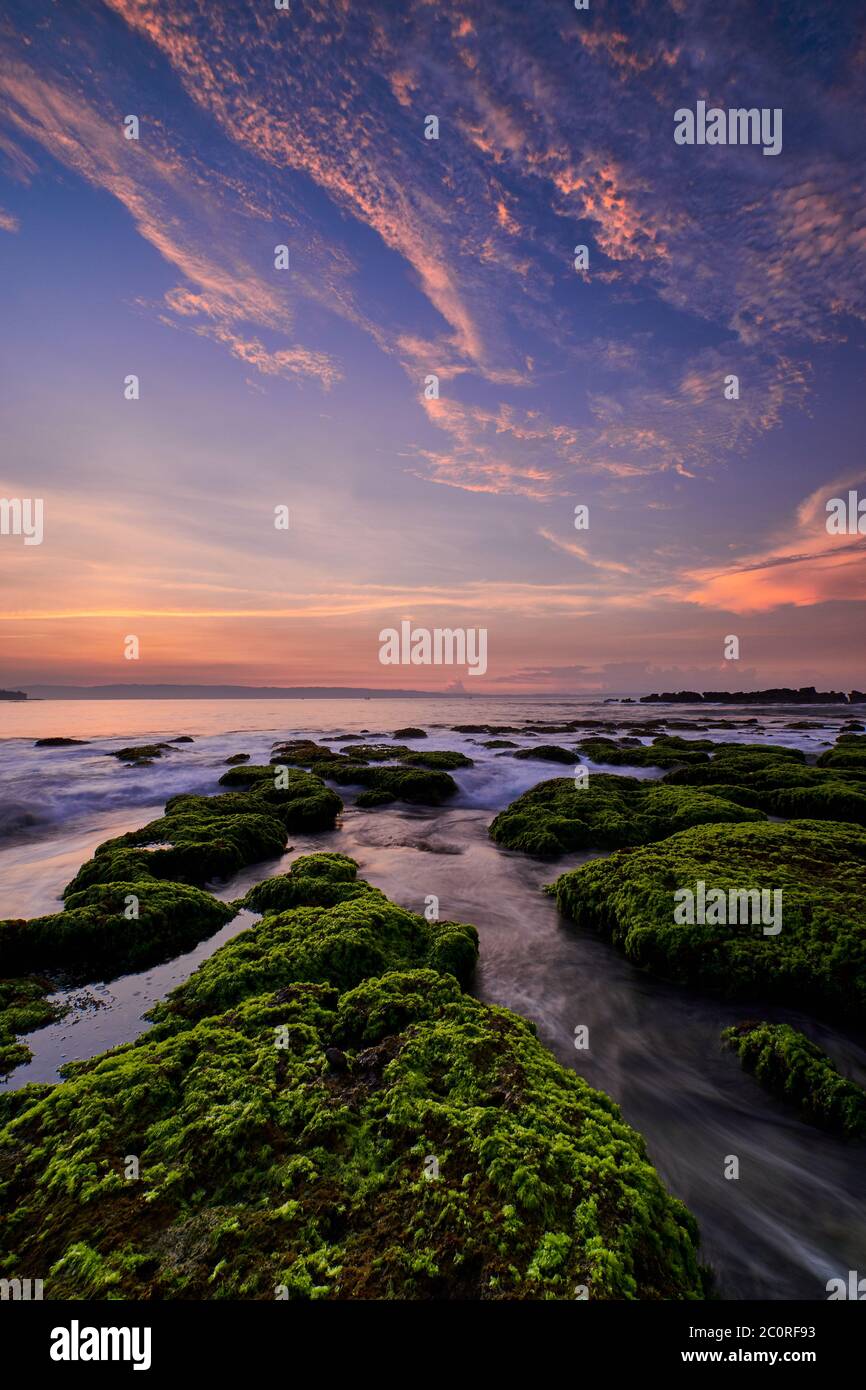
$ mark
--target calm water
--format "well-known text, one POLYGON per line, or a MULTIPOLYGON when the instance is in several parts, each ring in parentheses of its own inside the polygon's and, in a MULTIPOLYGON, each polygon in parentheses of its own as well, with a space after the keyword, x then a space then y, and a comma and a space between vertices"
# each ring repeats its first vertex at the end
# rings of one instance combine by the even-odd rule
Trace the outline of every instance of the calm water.
MULTIPOLYGON (((866 1081, 865 1042, 777 1009, 726 1005, 652 980, 634 969, 602 941, 565 923, 539 888, 558 873, 590 856, 571 855, 553 868, 495 848, 486 833, 492 815, 530 785, 563 772, 551 764, 514 761, 477 745, 486 735, 454 735, 451 724, 492 722, 518 725, 543 719, 692 719, 695 736, 783 742, 817 753, 831 742, 851 712, 836 708, 696 710, 556 700, 472 700, 50 702, 0 707, 0 781, 5 839, 0 846, 0 916, 26 916, 57 909, 58 893, 99 841, 153 819, 168 796, 180 790, 215 792, 227 755, 240 751, 267 762, 273 741, 307 731, 326 741, 343 732, 385 733, 413 723, 429 730, 423 747, 462 748, 478 763, 455 774, 461 793, 446 808, 354 809, 345 788, 346 811, 334 833, 295 838, 283 859, 251 868, 217 890, 227 900, 314 848, 337 848, 359 860, 362 875, 406 907, 420 912, 429 893, 439 896, 441 916, 475 922, 481 937, 478 995, 531 1017, 556 1056, 613 1096, 647 1140, 650 1155, 670 1189, 684 1199, 700 1220, 704 1252, 725 1297, 823 1299, 827 1279, 866 1268, 865 1144, 840 1141, 811 1128, 761 1090, 719 1046, 720 1029, 746 1015, 789 1018, 825 1046, 847 1075, 866 1081), (108 748, 185 734, 195 737, 149 768, 126 768, 105 754, 108 748), (92 739, 84 748, 34 750, 33 739, 51 734, 92 739), (590 1049, 577 1053, 572 1042, 576 1025, 589 1025, 590 1049), (740 1180, 723 1179, 725 1157, 740 1157, 740 1180), (805 720, 808 730, 784 727, 805 720)), ((144 1030, 141 1014, 227 938, 256 920, 247 912, 184 956, 135 976, 74 992, 80 1006, 58 1024, 30 1035, 34 1059, 9 1081, 53 1080, 62 1061, 97 1053, 144 1030)), ((512 736, 522 747, 543 740, 573 746, 576 735, 512 736)))

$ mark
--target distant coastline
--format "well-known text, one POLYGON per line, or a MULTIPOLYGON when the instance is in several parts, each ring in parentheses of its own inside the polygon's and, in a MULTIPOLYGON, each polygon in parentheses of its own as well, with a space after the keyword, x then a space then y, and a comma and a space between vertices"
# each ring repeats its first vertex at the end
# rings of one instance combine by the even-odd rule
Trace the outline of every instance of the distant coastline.
POLYGON ((706 691, 702 693, 693 691, 667 692, 642 696, 639 703, 683 703, 766 704, 866 704, 866 693, 855 689, 849 692, 819 691, 814 687, 776 688, 753 691, 706 691))
POLYGON ((26 690, 0 690, 0 701, 78 700, 87 701, 177 699, 181 700, 354 699, 504 699, 597 700, 601 703, 726 704, 740 705, 775 704, 857 705, 866 703, 866 693, 856 689, 847 692, 818 690, 814 687, 772 688, 750 691, 696 691, 684 690, 643 695, 627 694, 612 696, 599 692, 479 692, 461 690, 386 689, 365 687, 277 687, 233 685, 125 684, 87 686, 38 684, 26 686, 26 690))

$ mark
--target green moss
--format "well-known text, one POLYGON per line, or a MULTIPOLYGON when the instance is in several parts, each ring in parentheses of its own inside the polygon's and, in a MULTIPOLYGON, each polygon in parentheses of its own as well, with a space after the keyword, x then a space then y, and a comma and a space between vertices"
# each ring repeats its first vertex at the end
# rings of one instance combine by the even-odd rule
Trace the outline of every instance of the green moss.
POLYGON ((28 1060, 29 1050, 14 1038, 59 1016, 41 997, 59 981, 106 979, 165 960, 210 935, 235 914, 235 909, 193 886, 233 875, 248 864, 279 857, 285 848, 288 829, 310 831, 332 826, 343 804, 339 796, 310 773, 291 770, 274 786, 275 768, 234 768, 225 777, 247 789, 211 797, 183 795, 169 799, 163 816, 134 832, 103 842, 64 891, 64 911, 32 919, 0 921, 0 973, 10 977, 2 986, 17 991, 17 1002, 6 1010, 0 994, 0 1074, 28 1060), (55 982, 39 987, 39 1003, 23 975, 42 972, 55 982))
POLYGON ((473 760, 461 752, 452 750, 424 750, 407 753, 401 760, 405 765, 448 770, 474 766, 473 760))
MULTIPOLYGON (((31 1053, 27 1045, 16 1040, 16 1036, 26 1034, 61 1018, 66 1011, 64 1007, 50 1002, 46 996, 52 989, 51 983, 43 979, 0 979, 0 1076, 4 1076, 30 1059, 31 1053)), ((0 1109, 0 1123, 4 1113, 0 1109)))
POLYGON ((762 997, 862 1024, 866 1014, 866 924, 860 907, 866 898, 866 833, 854 825, 807 821, 753 825, 708 825, 681 832, 652 846, 619 853, 563 874, 552 886, 560 910, 580 925, 601 930, 635 963, 677 981, 744 998, 762 997), (763 934, 760 925, 677 924, 674 920, 675 890, 695 889, 700 880, 707 888, 782 890, 783 927, 777 935, 763 934))
POLYGON ((423 729, 413 726, 408 726, 403 728, 395 730, 392 736, 395 739, 415 739, 426 738, 427 734, 423 729))
POLYGON ((285 826, 262 800, 229 795, 216 797, 178 796, 167 802, 165 815, 137 830, 102 843, 65 890, 64 897, 93 885, 150 877, 186 883, 204 883, 219 878, 227 879, 246 865, 282 854, 287 838, 285 826))
POLYGON ((430 922, 393 904, 378 890, 350 875, 345 855, 304 856, 288 874, 256 886, 245 902, 267 912, 262 921, 225 944, 163 1003, 156 1006, 151 1015, 158 1021, 197 1018, 224 1010, 249 995, 303 981, 327 983, 350 990, 363 979, 395 969, 429 965, 456 975, 464 984, 470 978, 477 955, 477 935, 473 927, 443 922, 430 922), (275 912, 276 903, 289 897, 299 905, 275 912))
POLYGON ((307 767, 340 759, 342 755, 310 739, 302 738, 275 745, 270 761, 296 767, 307 767))
POLYGON ((866 774, 862 782, 854 772, 780 763, 752 775, 744 785, 711 784, 702 786, 704 792, 748 806, 757 807, 772 815, 788 818, 834 820, 866 825, 866 774))
POLYGON ((394 793, 384 788, 380 788, 359 793, 354 804, 358 807, 374 807, 393 803, 398 799, 394 793))
POLYGON ((28 920, 0 921, 0 975, 14 976, 38 972, 58 972, 71 979, 81 981, 110 978, 161 961, 192 947, 235 915, 235 909, 199 889, 179 883, 162 882, 151 878, 126 882, 99 883, 67 896, 65 911, 28 920), (137 909, 137 918, 126 914, 137 909))
POLYGON ((245 810, 259 809, 279 819, 289 832, 309 832, 332 828, 343 807, 342 799, 316 775, 294 768, 277 766, 248 765, 234 768, 220 778, 220 785, 247 788, 252 794, 251 801, 245 802, 245 810), (257 809, 253 801, 260 803, 257 809))
POLYGON ((503 847, 539 856, 556 856, 573 850, 645 844, 690 826, 713 822, 762 821, 762 812, 746 809, 691 788, 666 787, 660 783, 596 772, 579 788, 570 777, 544 782, 524 793, 495 818, 488 830, 492 838, 503 847))
POLYGON ((368 796, 360 804, 381 804, 385 798, 413 803, 438 805, 458 791, 457 785, 447 772, 417 768, 368 766, 347 760, 343 763, 320 764, 319 771, 322 776, 344 785, 359 785, 377 794, 375 802, 368 796))
MULTIPOLYGON (((165 1020, 134 1044, 70 1068, 69 1080, 50 1088, 30 1088, 4 1114, 0 1136, 0 1200, 9 1215, 0 1232, 0 1267, 23 1277, 48 1273, 47 1290, 52 1298, 272 1299, 278 1285, 299 1298, 573 1298, 579 1284, 595 1299, 694 1299, 702 1296, 693 1218, 666 1193, 638 1135, 624 1123, 617 1107, 545 1051, 526 1022, 465 995, 436 952, 453 934, 474 959, 473 929, 425 922, 367 888, 364 896, 329 908, 307 904, 270 917, 216 954, 171 998, 165 1020), (128 1154, 140 1160, 137 1180, 123 1175, 128 1154)), ((351 884, 351 866, 339 855, 298 872, 316 895, 322 879, 351 884)))
MULTIPOLYGON (((278 776, 278 769, 273 765, 248 764, 234 766, 227 772, 220 776, 219 785, 235 789, 249 790, 263 788, 268 785, 274 786, 278 776)), ((292 775, 297 775, 293 769, 292 775)))
POLYGON ((368 892, 368 884, 357 881, 357 864, 350 857, 337 853, 319 853, 300 857, 295 860, 289 872, 266 879, 251 888, 242 902, 245 907, 261 913, 280 912, 298 905, 319 906, 331 906, 368 892))
POLYGON ((343 804, 339 796, 314 775, 297 770, 247 765, 232 768, 220 778, 220 784, 247 789, 215 796, 179 795, 167 801, 164 815, 133 832, 103 842, 65 890, 64 897, 94 885, 152 878, 199 885, 220 878, 225 880, 247 865, 281 855, 285 847, 288 830, 309 831, 332 827, 343 804))
POLYGON ((158 743, 135 746, 129 746, 116 750, 112 750, 110 755, 122 761, 132 763, 150 761, 161 757, 164 751, 170 749, 171 745, 167 743, 158 743))
POLYGON ((702 764, 708 761, 708 751, 716 746, 707 740, 686 740, 670 734, 655 737, 651 745, 642 745, 637 739, 625 738, 617 740, 605 737, 596 737, 580 742, 579 749, 581 755, 596 763, 609 765, 671 768, 683 764, 702 764))
POLYGON ((543 744, 521 749, 513 755, 516 759, 545 761, 569 764, 574 764, 580 761, 578 754, 573 751, 565 749, 560 746, 543 744))
POLYGON ((693 785, 723 783, 738 784, 758 773, 777 770, 795 764, 804 764, 805 756, 800 750, 770 745, 716 744, 716 751, 707 763, 678 768, 664 778, 666 783, 679 785, 688 784, 693 785))
POLYGON ((866 770, 805 765, 798 750, 740 745, 721 745, 708 766, 677 769, 663 779, 666 785, 699 785, 710 794, 781 817, 836 820, 866 825, 866 770))
POLYGON ((405 745, 381 743, 358 743, 346 751, 349 759, 360 762, 385 762, 400 759, 409 754, 410 750, 405 745))
POLYGON ((823 1128, 849 1136, 866 1135, 866 1090, 842 1077, 826 1052, 800 1032, 787 1024, 758 1021, 748 1021, 724 1030, 721 1039, 738 1054, 743 1065, 770 1092, 795 1105, 804 1119, 823 1128))
POLYGON ((834 747, 821 755, 817 760, 820 767, 848 770, 866 774, 866 736, 853 733, 839 734, 834 747))

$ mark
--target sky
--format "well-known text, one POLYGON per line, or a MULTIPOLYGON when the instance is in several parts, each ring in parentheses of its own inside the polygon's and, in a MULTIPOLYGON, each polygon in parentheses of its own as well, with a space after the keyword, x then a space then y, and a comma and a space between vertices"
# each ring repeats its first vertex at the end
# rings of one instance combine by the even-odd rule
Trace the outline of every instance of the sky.
POLYGON ((43 500, 42 543, 0 533, 0 685, 190 682, 465 689, 480 694, 866 686, 866 535, 827 533, 827 501, 866 491, 864 356, 866 305, 866 12, 858 1, 593 0, 581 11, 569 0, 293 0, 286 11, 265 0, 5 0, 0 25, 0 497, 43 500), (381 664, 380 633, 408 619, 414 627, 487 630, 486 672, 381 664), (677 144, 675 112, 698 105, 782 110, 782 146, 677 144))

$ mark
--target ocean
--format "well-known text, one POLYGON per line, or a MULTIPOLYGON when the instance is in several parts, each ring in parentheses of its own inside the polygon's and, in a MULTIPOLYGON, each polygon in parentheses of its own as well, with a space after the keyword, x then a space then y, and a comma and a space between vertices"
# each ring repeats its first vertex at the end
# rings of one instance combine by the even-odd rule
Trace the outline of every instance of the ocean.
MULTIPOLYGON (((720 1030, 748 1015, 790 1021, 820 1043, 848 1076, 866 1082, 866 1040, 768 1004, 740 1006, 659 981, 637 970, 606 942, 562 919, 541 888, 564 870, 595 856, 574 853, 553 864, 496 848, 486 831, 492 817, 528 787, 566 771, 551 763, 515 760, 512 749, 483 749, 489 734, 453 732, 453 725, 585 721, 588 736, 601 720, 617 726, 662 718, 679 736, 780 743, 819 754, 856 712, 846 707, 744 707, 606 704, 598 698, 462 698, 314 700, 51 701, 0 705, 0 917, 27 917, 59 910, 59 893, 99 842, 153 820, 169 796, 185 791, 215 793, 229 755, 248 752, 251 762, 267 762, 274 742, 304 734, 326 744, 342 735, 364 733, 372 742, 414 724, 429 736, 411 747, 460 749, 476 764, 453 773, 460 792, 442 807, 395 805, 358 809, 353 788, 340 788, 346 809, 333 832, 295 836, 281 859, 252 866, 213 891, 230 901, 312 849, 337 849, 358 860, 361 875, 408 909, 422 913, 429 894, 440 898, 440 917, 471 922, 480 930, 479 997, 529 1017, 556 1056, 613 1097, 647 1141, 649 1154, 670 1190, 685 1201, 700 1221, 704 1259, 714 1269, 722 1297, 824 1299, 826 1281, 862 1266, 866 1235, 862 1177, 865 1146, 812 1129, 761 1089, 719 1045, 720 1030), (190 736, 148 767, 127 767, 109 754, 112 748, 190 736), (35 748, 36 739, 56 736, 88 740, 77 747, 35 748), (732 1153, 740 1158, 740 1178, 734 1185, 724 1179, 724 1161, 732 1153), (590 1049, 576 1052, 573 1035, 580 1024, 589 1027, 590 1049)), ((135 1038, 148 1026, 140 1015, 226 940, 256 920, 246 911, 185 955, 137 974, 68 992, 74 1008, 61 1021, 28 1036, 34 1058, 9 1076, 7 1086, 56 1079, 59 1065, 135 1038)), ((548 741, 572 747, 581 734, 528 734, 504 734, 521 748, 548 741)), ((658 769, 619 767, 615 771, 639 777, 659 777, 658 769)))

